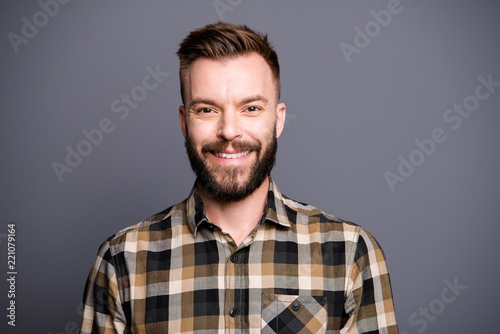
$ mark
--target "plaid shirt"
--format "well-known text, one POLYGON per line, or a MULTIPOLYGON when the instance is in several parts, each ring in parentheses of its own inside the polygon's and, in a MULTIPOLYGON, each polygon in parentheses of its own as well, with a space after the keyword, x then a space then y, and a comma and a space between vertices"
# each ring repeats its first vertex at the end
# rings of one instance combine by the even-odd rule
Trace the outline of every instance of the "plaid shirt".
POLYGON ((373 237, 361 227, 323 212, 309 205, 298 203, 282 195, 271 178, 266 208, 259 224, 239 246, 215 224, 207 220, 202 201, 195 186, 186 200, 112 236, 101 246, 86 285, 81 333, 321 333, 398 333, 395 317, 390 282, 383 251, 373 237))

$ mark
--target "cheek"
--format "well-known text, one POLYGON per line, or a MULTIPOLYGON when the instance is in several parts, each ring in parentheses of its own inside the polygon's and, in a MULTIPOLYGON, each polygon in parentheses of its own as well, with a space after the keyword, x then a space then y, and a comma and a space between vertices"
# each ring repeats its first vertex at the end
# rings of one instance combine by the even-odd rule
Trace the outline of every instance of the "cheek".
POLYGON ((250 120, 246 123, 244 125, 245 132, 249 135, 254 138, 267 138, 269 133, 274 131, 275 125, 275 121, 270 119, 263 119, 261 120, 250 120))
POLYGON ((214 131, 211 127, 211 126, 207 124, 205 125, 193 124, 189 124, 188 127, 188 133, 192 141, 196 146, 200 146, 207 142, 212 140, 215 135, 214 131))
POLYGON ((262 126, 257 129, 255 129, 254 136, 257 136, 255 137, 260 139, 259 140, 266 143, 270 141, 275 136, 276 130, 276 128, 274 124, 270 125, 269 123, 266 123, 261 125, 262 126))

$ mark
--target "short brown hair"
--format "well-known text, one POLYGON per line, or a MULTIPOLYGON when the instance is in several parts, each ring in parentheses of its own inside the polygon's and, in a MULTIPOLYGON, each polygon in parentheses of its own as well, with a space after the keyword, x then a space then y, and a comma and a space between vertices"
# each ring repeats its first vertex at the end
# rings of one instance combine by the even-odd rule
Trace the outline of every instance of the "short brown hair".
POLYGON ((200 58, 204 58, 220 60, 250 53, 255 52, 262 56, 271 69, 274 78, 278 101, 280 97, 280 74, 278 58, 277 54, 269 42, 267 35, 256 32, 245 25, 239 25, 222 22, 217 22, 192 31, 181 43, 177 52, 180 62, 179 72, 180 80, 181 96, 184 104, 185 99, 184 90, 185 78, 193 62, 200 58))

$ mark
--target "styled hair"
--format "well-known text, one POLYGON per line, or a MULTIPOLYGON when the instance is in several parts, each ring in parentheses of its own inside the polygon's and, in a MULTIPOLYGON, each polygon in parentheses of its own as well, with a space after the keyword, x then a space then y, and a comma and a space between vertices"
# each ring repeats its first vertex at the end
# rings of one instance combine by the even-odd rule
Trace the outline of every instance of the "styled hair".
POLYGON ((269 42, 267 35, 256 32, 245 25, 238 25, 219 21, 219 22, 207 25, 193 31, 181 42, 179 50, 177 52, 180 62, 179 72, 181 95, 184 104, 185 98, 184 87, 187 75, 194 61, 200 58, 205 58, 217 60, 223 60, 228 58, 232 58, 254 52, 262 56, 271 69, 275 84, 278 101, 280 97, 280 74, 278 58, 277 54, 269 42))

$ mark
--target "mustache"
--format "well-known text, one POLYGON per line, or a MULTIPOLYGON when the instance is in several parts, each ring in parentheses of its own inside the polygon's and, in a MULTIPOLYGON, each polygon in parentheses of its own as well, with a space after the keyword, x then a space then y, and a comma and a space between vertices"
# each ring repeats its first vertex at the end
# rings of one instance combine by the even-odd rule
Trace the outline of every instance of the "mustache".
POLYGON ((240 151, 255 151, 260 152, 262 146, 258 143, 253 143, 238 141, 233 142, 221 141, 215 142, 207 143, 202 146, 201 151, 203 154, 211 152, 218 152, 226 150, 230 144, 233 149, 240 151))

